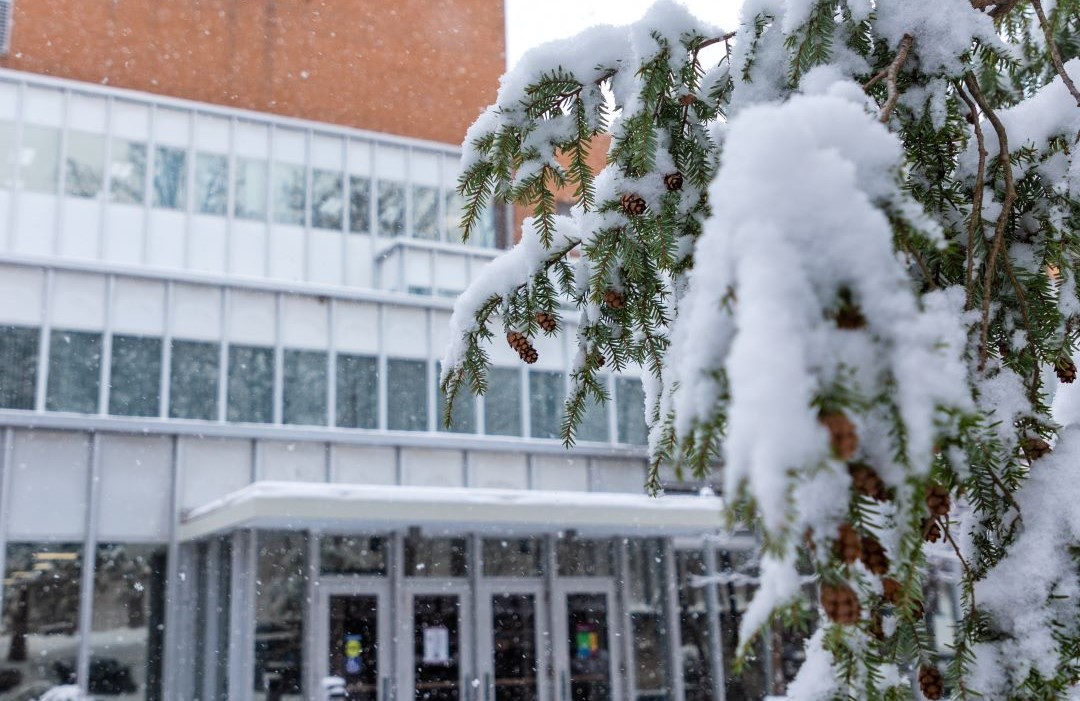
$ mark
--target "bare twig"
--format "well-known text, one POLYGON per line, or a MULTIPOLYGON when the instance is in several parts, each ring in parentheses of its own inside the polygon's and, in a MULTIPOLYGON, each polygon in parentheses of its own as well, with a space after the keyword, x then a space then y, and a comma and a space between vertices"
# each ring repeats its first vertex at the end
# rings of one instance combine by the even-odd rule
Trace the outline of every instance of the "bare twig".
POLYGON ((1017 512, 1017 516, 1022 522, 1022 515, 1019 504, 1016 501, 1012 494, 1001 480, 999 476, 991 469, 988 469, 987 472, 997 487, 1000 488, 1005 498, 1009 503, 1017 512))
MULTIPOLYGON (((968 563, 963 557, 959 548, 950 532, 947 520, 942 520, 942 529, 945 537, 952 547, 967 576, 969 582, 975 581, 972 571, 968 563)), ((976 612, 976 606, 974 596, 974 590, 971 591, 971 609, 973 616, 976 612)))
POLYGON ((958 83, 957 88, 958 95, 968 107, 972 120, 978 148, 978 167, 973 195, 971 221, 968 230, 967 252, 965 282, 965 309, 970 309, 972 302, 974 275, 974 252, 977 230, 981 235, 982 225, 982 214, 983 192, 985 181, 985 166, 987 154, 985 147, 984 137, 976 106, 963 89, 962 85, 958 83))
POLYGON ((1001 210, 996 221, 994 241, 986 265, 982 306, 982 324, 981 328, 978 369, 982 371, 985 367, 988 354, 988 344, 991 292, 995 276, 997 259, 1003 247, 1005 232, 1010 214, 1016 198, 1016 193, 1008 146, 1008 135, 1002 123, 990 106, 982 92, 974 75, 969 72, 965 75, 965 83, 975 101, 994 127, 999 143, 999 163, 1002 167, 1006 190, 1001 210))
POLYGON ((1009 12, 1021 2, 1021 0, 970 0, 971 6, 976 9, 983 10, 987 8, 991 8, 989 13, 992 18, 996 19, 1009 12))
POLYGON ((1043 30, 1053 66, 1062 79, 1065 85, 1080 107, 1080 92, 1065 70, 1059 50, 1053 37, 1052 28, 1046 16, 1040 0, 1032 0, 1040 24, 1043 30))
POLYGON ((888 88, 888 97, 881 109, 879 120, 887 124, 899 99, 899 94, 897 83, 899 72, 905 63, 913 44, 913 37, 909 34, 905 34, 900 41, 897 53, 893 60, 888 66, 873 77, 863 85, 863 89, 867 90, 884 78, 888 88))
POLYGON ((735 37, 737 33, 735 30, 718 37, 714 37, 703 40, 697 47, 698 50, 702 49, 708 46, 722 42, 726 42, 735 37))

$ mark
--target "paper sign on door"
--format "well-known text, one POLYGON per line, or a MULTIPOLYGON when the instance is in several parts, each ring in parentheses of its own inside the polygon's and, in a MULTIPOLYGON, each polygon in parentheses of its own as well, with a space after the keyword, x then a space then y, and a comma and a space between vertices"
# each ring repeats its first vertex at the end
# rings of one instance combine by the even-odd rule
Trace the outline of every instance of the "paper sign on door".
POLYGON ((449 665, 451 661, 449 651, 449 629, 440 625, 424 628, 423 635, 423 665, 449 665))

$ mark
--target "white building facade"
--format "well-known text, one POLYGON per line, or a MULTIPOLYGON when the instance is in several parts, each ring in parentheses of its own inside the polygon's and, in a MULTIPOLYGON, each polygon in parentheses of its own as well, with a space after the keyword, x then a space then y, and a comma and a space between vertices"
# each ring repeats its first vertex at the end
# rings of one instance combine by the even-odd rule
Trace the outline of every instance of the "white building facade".
POLYGON ((609 375, 610 404, 591 408, 573 450, 557 439, 572 349, 566 340, 537 339, 540 361, 529 367, 496 343, 490 393, 459 402, 452 431, 441 426, 437 379, 452 298, 494 254, 506 228, 499 216, 468 246, 458 241, 457 150, 449 146, 0 70, 0 567, 4 571, 0 657, 0 701, 69 681, 102 698, 186 700, 321 699, 324 676, 342 677, 354 700, 511 701, 631 699, 718 701, 757 698, 787 657, 775 648, 737 677, 724 668, 750 588, 696 578, 747 566, 749 541, 723 533, 718 498, 694 493, 653 499, 642 494, 647 465, 641 384, 634 376, 609 375))

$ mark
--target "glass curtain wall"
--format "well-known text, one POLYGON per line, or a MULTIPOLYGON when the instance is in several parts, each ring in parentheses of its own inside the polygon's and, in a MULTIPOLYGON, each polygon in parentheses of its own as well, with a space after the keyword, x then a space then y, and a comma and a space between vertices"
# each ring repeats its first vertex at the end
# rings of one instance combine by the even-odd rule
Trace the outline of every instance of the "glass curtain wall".
POLYGON ((258 532, 257 537, 257 567, 255 604, 254 699, 301 700, 303 691, 303 645, 304 619, 306 615, 307 549, 307 535, 302 532, 258 532))

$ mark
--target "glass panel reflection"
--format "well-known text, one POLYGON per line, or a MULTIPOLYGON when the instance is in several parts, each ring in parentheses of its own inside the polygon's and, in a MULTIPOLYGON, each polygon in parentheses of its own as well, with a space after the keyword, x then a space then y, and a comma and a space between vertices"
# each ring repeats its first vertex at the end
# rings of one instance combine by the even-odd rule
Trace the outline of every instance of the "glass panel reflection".
POLYGON ((255 598, 254 699, 270 701, 300 700, 302 692, 303 622, 306 608, 306 558, 307 542, 304 533, 262 533, 258 534, 258 557, 255 598))
MULTIPOLYGON (((711 649, 708 632, 707 589, 703 586, 694 586, 694 578, 706 575, 706 568, 702 553, 698 551, 681 551, 676 553, 676 563, 679 599, 684 687, 687 701, 712 701, 712 685, 711 649)), ((730 664, 729 659, 724 662, 730 664)))
POLYGON ((463 577, 467 575, 466 538, 429 538, 409 536, 405 540, 405 575, 411 577, 463 577))
POLYGON ((492 634, 495 701, 534 701, 538 700, 537 678, 538 660, 536 630, 536 604, 534 594, 507 594, 492 596, 492 634))
POLYGON ((101 192, 104 176, 105 142, 104 136, 77 131, 69 131, 68 138, 65 173, 65 190, 68 195, 89 198, 97 197, 101 192))
POLYGON ((155 207, 174 209, 186 209, 186 198, 187 164, 186 153, 183 149, 163 146, 158 146, 155 150, 153 187, 153 203, 155 207))
POLYGON ((111 181, 111 198, 114 202, 130 204, 142 204, 144 199, 147 152, 146 144, 113 139, 111 149, 110 175, 111 181))
POLYGON ((378 668, 378 630, 377 597, 372 595, 359 596, 330 596, 329 673, 344 679, 350 701, 375 701, 377 697, 379 673, 378 668))
POLYGON ((606 701, 611 698, 610 659, 607 616, 608 608, 607 596, 603 594, 568 594, 566 598, 567 608, 567 630, 569 634, 569 672, 570 700, 575 701, 606 701))
POLYGON ((460 601, 457 595, 417 595, 414 600, 414 673, 415 699, 426 701, 457 701, 461 698, 459 629, 460 601))
POLYGON ((542 558, 541 541, 527 538, 518 539, 484 539, 482 544, 483 571, 485 576, 509 576, 536 577, 542 575, 542 558))
POLYGON ((320 559, 322 574, 380 575, 386 575, 387 564, 387 543, 385 538, 378 536, 322 536, 320 543, 321 554, 320 559))

